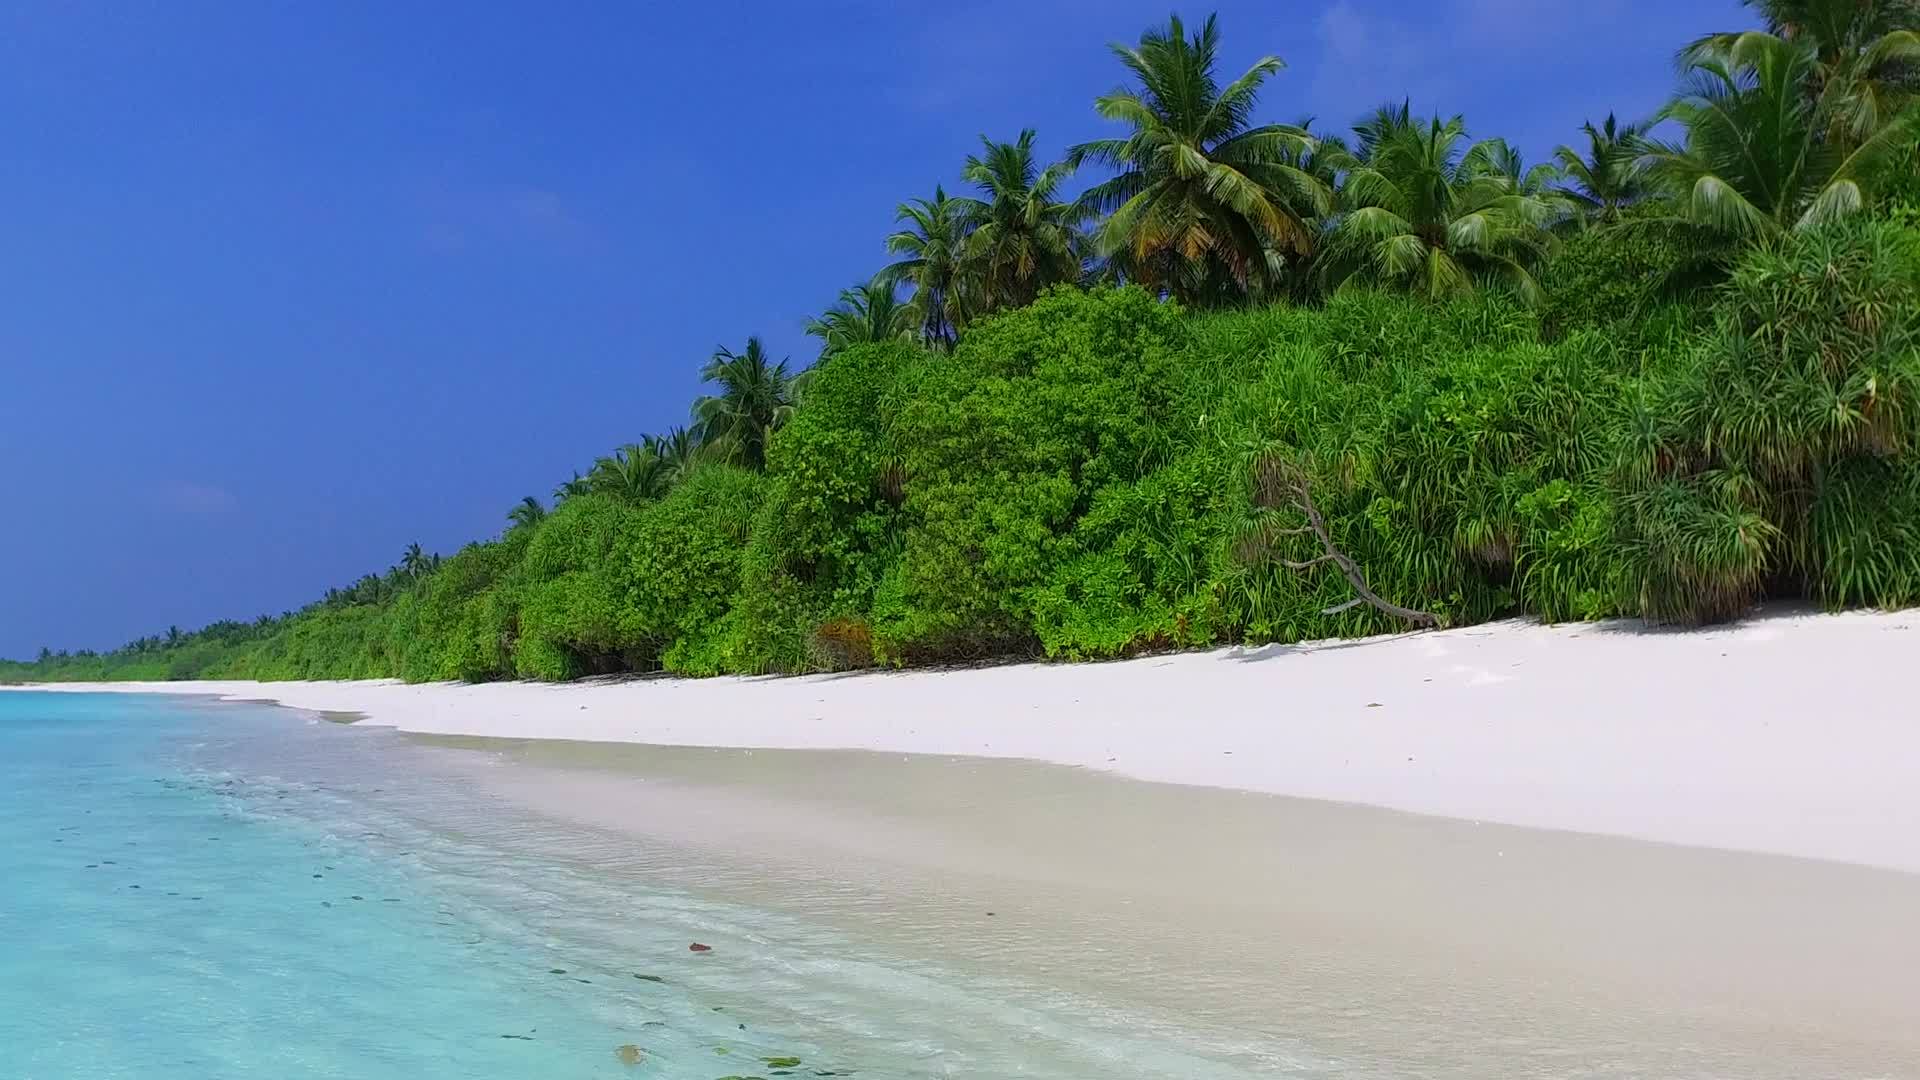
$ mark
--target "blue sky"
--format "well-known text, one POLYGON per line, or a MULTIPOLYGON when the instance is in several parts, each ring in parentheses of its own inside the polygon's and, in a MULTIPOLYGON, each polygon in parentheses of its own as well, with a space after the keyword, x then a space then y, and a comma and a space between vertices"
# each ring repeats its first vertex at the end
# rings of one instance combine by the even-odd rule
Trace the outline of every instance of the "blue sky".
MULTIPOLYGON (((812 357, 803 322, 881 264, 894 205, 955 177, 982 132, 1005 139, 1032 125, 1047 155, 1106 131, 1090 101, 1121 78, 1105 47, 1167 16, 1166 1, 756 4, 314 4, 29 0, 0 10, 0 204, 7 208, 0 306, 0 657, 53 648, 111 647, 153 629, 282 610, 393 561, 409 541, 443 552, 495 531, 520 495, 541 494, 610 447, 683 421, 705 356, 757 332, 779 353, 812 357)), ((1273 52, 1289 63, 1264 96, 1263 117, 1343 127, 1379 102, 1411 95, 1417 109, 1465 113, 1475 135, 1506 134, 1538 160, 1588 117, 1652 112, 1672 83, 1672 52, 1695 34, 1749 23, 1736 0, 1222 0, 1227 68, 1273 52)))

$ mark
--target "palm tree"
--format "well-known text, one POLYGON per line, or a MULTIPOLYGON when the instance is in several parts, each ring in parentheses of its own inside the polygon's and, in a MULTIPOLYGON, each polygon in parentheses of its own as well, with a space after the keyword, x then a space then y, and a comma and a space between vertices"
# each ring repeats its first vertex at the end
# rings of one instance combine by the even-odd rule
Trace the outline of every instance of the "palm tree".
POLYGON ((668 484, 674 486, 684 480, 701 458, 703 448, 696 433, 684 427, 675 426, 664 435, 650 435, 645 437, 644 445, 663 464, 668 484))
POLYGON ((1032 150, 1036 132, 1027 128, 1012 142, 997 142, 982 136, 983 154, 969 157, 962 173, 986 198, 954 200, 969 232, 961 260, 961 277, 977 297, 979 312, 1031 303, 1046 286, 1080 280, 1084 267, 1076 206, 1060 199, 1060 187, 1073 170, 1062 162, 1039 168, 1032 150))
MULTIPOLYGON (((1303 171, 1321 188, 1328 193, 1330 208, 1343 173, 1344 164, 1351 158, 1352 152, 1347 140, 1339 134, 1320 135, 1312 132, 1313 119, 1309 117, 1302 120, 1296 127, 1308 136, 1309 142, 1301 147, 1283 149, 1280 156, 1286 163, 1303 171)), ((1313 223, 1317 230, 1326 225, 1324 213, 1321 218, 1313 223)))
POLYGON ((571 478, 557 486, 553 493, 553 498, 556 505, 563 503, 571 498, 587 494, 593 490, 592 481, 575 470, 571 478))
POLYGON ((376 604, 384 600, 390 591, 388 583, 376 574, 367 574, 356 582, 352 591, 353 602, 364 604, 376 604))
POLYGON ((408 577, 416 580, 426 574, 430 568, 430 563, 422 547, 418 542, 414 542, 405 549, 400 565, 401 571, 408 577))
POLYGON ((617 449, 610 455, 597 459, 587 477, 592 491, 636 503, 662 498, 671 487, 673 478, 670 467, 646 444, 630 444, 617 449))
POLYGON ((1584 156, 1572 147, 1563 145, 1556 149, 1554 159, 1569 182, 1559 188, 1561 195, 1581 208, 1587 220, 1608 223, 1617 221, 1622 211, 1644 199, 1649 193, 1647 182, 1638 165, 1643 129, 1638 125, 1621 123, 1611 112, 1599 128, 1589 121, 1582 126, 1588 145, 1584 156))
POLYGON ((1284 66, 1279 57, 1265 56, 1223 89, 1214 74, 1220 35, 1213 15, 1190 38, 1176 15, 1165 28, 1146 31, 1137 48, 1116 44, 1110 48, 1138 81, 1138 88, 1117 90, 1096 100, 1099 115, 1131 125, 1132 135, 1078 144, 1066 159, 1075 166, 1091 160, 1118 170, 1118 175, 1085 191, 1078 203, 1087 214, 1110 213, 1095 237, 1100 254, 1120 261, 1127 276, 1187 300, 1272 290, 1285 273, 1290 259, 1303 262, 1314 250, 1313 218, 1328 212, 1330 188, 1299 164, 1314 143, 1303 127, 1276 124, 1251 126, 1251 114, 1263 83, 1284 66))
POLYGON ((1548 214, 1543 223, 1552 229, 1579 220, 1576 201, 1567 196, 1558 183, 1565 177, 1557 163, 1551 161, 1527 165, 1523 152, 1503 138, 1494 137, 1474 142, 1462 160, 1463 168, 1475 175, 1503 179, 1511 193, 1538 201, 1548 214))
MULTIPOLYGON (((1803 88, 1809 99, 1816 99, 1827 123, 1828 140, 1850 149, 1863 144, 1913 103, 1920 77, 1920 4, 1899 0, 1743 0, 1761 15, 1769 34, 1809 51, 1813 63, 1803 88)), ((1728 32, 1704 36, 1682 50, 1682 63, 1689 66, 1708 56, 1733 54, 1748 32, 1728 32)))
POLYGON ((868 283, 841 291, 837 304, 820 317, 809 322, 806 329, 809 334, 820 338, 823 344, 820 358, 824 359, 856 345, 911 339, 920 320, 909 306, 898 301, 894 285, 883 274, 868 283))
POLYGON ((1474 142, 1462 163, 1475 174, 1504 178, 1512 190, 1519 194, 1549 200, 1559 198, 1559 192, 1554 182, 1562 178, 1558 167, 1550 162, 1528 165, 1521 151, 1503 138, 1493 137, 1474 142))
POLYGON ((506 514, 511 524, 510 528, 518 528, 537 524, 546 516, 547 510, 533 495, 527 495, 506 514))
POLYGON ((935 348, 951 348, 968 319, 968 298, 960 274, 967 234, 961 201, 950 197, 937 185, 933 199, 916 199, 898 206, 895 220, 907 226, 887 237, 887 250, 903 257, 882 270, 878 280, 891 284, 909 284, 913 291, 908 305, 917 319, 923 339, 935 348))
POLYGON ((714 448, 715 452, 755 470, 764 467, 766 443, 771 433, 785 422, 793 409, 793 379, 787 359, 772 363, 759 338, 750 337, 744 350, 737 354, 723 347, 717 350, 702 372, 703 381, 716 384, 720 392, 699 398, 693 406, 694 431, 700 443, 714 448))
POLYGON ((1523 172, 1510 148, 1495 139, 1469 145, 1462 117, 1415 121, 1406 103, 1385 107, 1355 127, 1359 146, 1341 164, 1345 172, 1340 211, 1325 248, 1322 272, 1331 286, 1370 281, 1407 288, 1433 298, 1469 291, 1486 284, 1501 283, 1529 303, 1540 298, 1530 267, 1552 244, 1549 226, 1560 212, 1558 200, 1545 188, 1545 174, 1523 172))
POLYGON ((1681 92, 1655 118, 1676 120, 1686 129, 1683 141, 1645 141, 1641 164, 1675 201, 1679 217, 1720 234, 1751 239, 1828 222, 1855 212, 1868 202, 1872 183, 1884 162, 1903 149, 1920 129, 1920 107, 1912 107, 1852 147, 1830 135, 1848 124, 1834 112, 1853 108, 1850 99, 1829 91, 1810 96, 1807 88, 1820 78, 1813 49, 1771 34, 1752 30, 1711 48, 1701 47, 1685 53, 1686 79, 1681 92))

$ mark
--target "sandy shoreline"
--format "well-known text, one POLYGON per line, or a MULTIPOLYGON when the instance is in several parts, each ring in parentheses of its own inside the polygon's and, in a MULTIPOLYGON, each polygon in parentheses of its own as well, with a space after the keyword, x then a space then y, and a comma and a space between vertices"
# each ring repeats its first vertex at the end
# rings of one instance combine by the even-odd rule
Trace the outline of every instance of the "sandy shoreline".
POLYGON ((1499 825, 1213 788, 1145 783, 1090 770, 1013 760, 835 750, 728 749, 407 735, 364 725, 344 727, 254 708, 252 722, 214 723, 198 764, 257 785, 271 814, 307 791, 325 827, 448 877, 444 887, 502 897, 552 955, 528 966, 585 971, 590 995, 639 967, 694 995, 686 1019, 737 1015, 779 1051, 805 1040, 807 1053, 886 1076, 1125 1076, 1234 1080, 1257 1076, 1535 1080, 1551 1077, 1893 1077, 1920 1053, 1920 1033, 1904 1022, 1920 999, 1920 874, 1499 825), (713 953, 687 968, 686 941, 710 943, 713 953))
POLYGON ((1511 622, 1416 636, 1175 655, 1096 665, 1025 665, 962 671, 585 684, 169 683, 46 687, 50 689, 210 694, 232 699, 269 699, 312 712, 363 712, 370 722, 421 734, 746 748, 835 749, 1029 759, 1109 771, 1139 779, 1341 801, 1447 817, 1850 862, 1920 873, 1920 714, 1900 681, 1920 642, 1920 612, 1776 615, 1717 630, 1653 633, 1624 624, 1547 627, 1511 622))

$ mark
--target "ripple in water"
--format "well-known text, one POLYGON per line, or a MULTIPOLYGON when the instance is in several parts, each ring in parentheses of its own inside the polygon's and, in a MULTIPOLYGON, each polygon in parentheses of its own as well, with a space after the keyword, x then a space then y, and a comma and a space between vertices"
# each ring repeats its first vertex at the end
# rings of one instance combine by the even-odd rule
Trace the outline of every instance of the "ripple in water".
POLYGON ((123 696, 0 694, 0 841, 13 866, 0 884, 0 1030, 13 1076, 181 1078, 276 1075, 363 1080, 418 1078, 825 1076, 1244 1076, 1250 1071, 1156 1035, 1149 1024, 1016 981, 953 973, 925 960, 888 955, 831 926, 719 899, 726 873, 686 853, 513 810, 440 759, 455 752, 414 745, 387 732, 312 722, 286 710, 123 696))
POLYGON ((1907 1020, 1920 1006, 1920 878, 1886 871, 1451 821, 1332 804, 1152 785, 1016 762, 554 744, 434 743, 273 708, 113 695, 0 695, 0 1043, 5 1077, 300 1078, 854 1077, 1501 1078, 1903 1077, 1920 1047, 1907 1020))

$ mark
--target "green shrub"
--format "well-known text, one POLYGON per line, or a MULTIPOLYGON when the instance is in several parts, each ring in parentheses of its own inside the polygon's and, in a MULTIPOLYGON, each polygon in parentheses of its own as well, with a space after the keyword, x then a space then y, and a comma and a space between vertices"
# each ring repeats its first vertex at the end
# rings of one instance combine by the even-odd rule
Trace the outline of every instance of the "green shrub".
POLYGON ((651 667, 660 643, 634 610, 634 595, 639 584, 629 561, 619 557, 647 510, 609 495, 589 494, 566 500, 534 528, 519 570, 522 594, 518 637, 513 649, 514 671, 525 678, 560 679, 651 667))
POLYGON ((417 636, 402 643, 399 676, 413 682, 444 680, 486 681, 514 674, 513 653, 519 626, 519 588, 514 576, 533 534, 531 530, 517 528, 498 541, 468 545, 449 559, 419 588, 418 611, 414 618, 417 636))
POLYGON ((1713 239, 1699 229, 1668 219, 1660 207, 1631 211, 1619 223, 1586 229, 1565 239, 1540 276, 1547 295, 1542 314, 1543 329, 1550 340, 1587 330, 1603 330, 1636 346, 1652 344, 1704 327, 1708 310, 1699 297, 1723 279, 1735 252, 1723 241, 1713 239))
POLYGON ((1920 604, 1920 456, 1908 452, 1895 459, 1853 458, 1829 471, 1812 511, 1811 538, 1817 574, 1813 583, 1814 596, 1829 607, 1857 605, 1896 608, 1920 604))
POLYGON ((1880 204, 1897 220, 1905 221, 1911 228, 1920 217, 1920 139, 1908 144, 1901 152, 1889 155, 1873 185, 1878 195, 1880 204))
POLYGON ((1595 475, 1612 460, 1608 434, 1632 358, 1601 335, 1577 335, 1552 345, 1540 344, 1534 318, 1494 295, 1465 299, 1437 309, 1403 296, 1361 294, 1337 298, 1325 311, 1226 315, 1201 338, 1211 343, 1233 330, 1242 359, 1210 413, 1209 429, 1229 452, 1215 482, 1236 492, 1237 506, 1216 509, 1232 518, 1217 530, 1216 587, 1228 636, 1286 639, 1398 629, 1398 622, 1365 606, 1323 615, 1351 595, 1337 573, 1298 574, 1278 560, 1302 561, 1319 554, 1316 538, 1285 533, 1302 521, 1292 509, 1262 510, 1250 490, 1252 462, 1283 461, 1304 470, 1335 540, 1364 567, 1381 595, 1462 623, 1514 611, 1523 598, 1549 617, 1597 617, 1615 612, 1617 589, 1602 586, 1619 546, 1610 530, 1595 534, 1594 513, 1566 513, 1569 501, 1600 499, 1595 475), (1576 540, 1568 530, 1577 524, 1587 534, 1576 540))
POLYGON ((898 507, 902 497, 902 470, 884 442, 885 421, 897 388, 928 355, 913 346, 895 343, 852 347, 820 363, 809 376, 804 406, 770 441, 766 490, 742 557, 740 597, 729 623, 728 666, 742 671, 801 670, 809 665, 809 634, 833 613, 866 613, 885 570, 899 558, 898 507))
POLYGON ((1915 447, 1920 387, 1920 237, 1887 221, 1856 221, 1785 238, 1744 258, 1718 296, 1716 330, 1678 360, 1650 374, 1638 420, 1626 426, 1622 449, 1634 529, 1642 549, 1642 607, 1648 616, 1692 620, 1729 617, 1773 591, 1828 599, 1901 597, 1917 550, 1900 559, 1902 523, 1884 509, 1899 505, 1901 485, 1890 483, 1885 494, 1863 501, 1857 487, 1879 461, 1888 477, 1902 476, 1915 447))
POLYGON ((630 583, 625 616, 637 639, 659 643, 658 664, 667 670, 702 676, 731 670, 729 611, 741 589, 742 557, 765 485, 762 476, 730 465, 710 464, 699 467, 665 498, 640 510, 612 556, 630 583))
POLYGON ((876 587, 873 615, 876 651, 887 661, 958 659, 1032 651, 1038 644, 1031 616, 1035 596, 1058 565, 1077 554, 1072 530, 1104 487, 1134 483, 1168 457, 1179 370, 1172 357, 1184 338, 1179 310, 1136 289, 1054 290, 1033 305, 977 323, 952 356, 929 359, 898 386, 886 440, 903 473, 903 548, 876 587))

